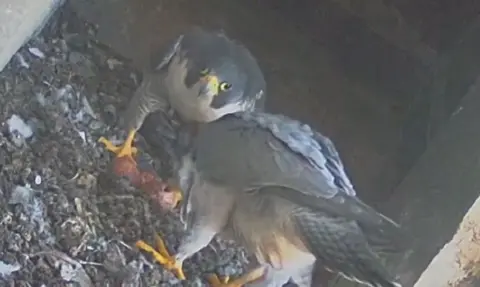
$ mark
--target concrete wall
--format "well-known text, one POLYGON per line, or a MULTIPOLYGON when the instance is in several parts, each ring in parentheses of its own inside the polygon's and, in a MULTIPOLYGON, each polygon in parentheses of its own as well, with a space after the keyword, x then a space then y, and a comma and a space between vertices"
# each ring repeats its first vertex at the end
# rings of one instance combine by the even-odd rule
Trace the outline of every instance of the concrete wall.
POLYGON ((64 2, 61 0, 0 0, 0 72, 11 58, 16 51, 27 41, 34 32, 42 26, 55 9, 59 7, 64 2))
POLYGON ((438 135, 413 169, 397 189, 394 195, 384 207, 385 213, 394 216, 411 236, 412 242, 397 270, 404 286, 412 286, 431 260, 438 252, 453 236, 466 212, 478 196, 480 191, 480 131, 478 123, 480 122, 480 78, 478 78, 466 97, 462 100, 460 108, 447 125, 438 135))

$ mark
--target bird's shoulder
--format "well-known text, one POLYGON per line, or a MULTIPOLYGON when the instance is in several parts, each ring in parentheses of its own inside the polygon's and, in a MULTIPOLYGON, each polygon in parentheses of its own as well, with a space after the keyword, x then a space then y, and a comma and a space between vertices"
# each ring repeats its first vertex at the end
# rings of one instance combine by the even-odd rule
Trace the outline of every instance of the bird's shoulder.
MULTIPOLYGON (((316 213, 321 212, 328 215, 339 216, 355 221, 364 228, 376 230, 382 237, 384 233, 397 232, 398 225, 366 204, 356 196, 355 191, 344 169, 343 163, 335 146, 329 138, 314 130, 310 126, 285 116, 258 112, 251 112, 247 113, 238 113, 234 115, 242 120, 232 120, 234 123, 227 125, 233 129, 244 129, 252 131, 245 136, 245 140, 255 134, 260 134, 259 129, 266 131, 271 135, 267 138, 259 135, 256 140, 261 141, 266 139, 273 148, 277 162, 289 166, 290 155, 284 155, 286 150, 291 152, 298 158, 302 159, 301 163, 311 168, 299 167, 303 171, 298 182, 293 184, 287 181, 265 181, 260 185, 254 186, 260 193, 282 198, 312 210, 316 213), (278 149, 280 142, 287 149, 278 149), (332 186, 334 190, 327 190, 332 186), (309 181, 315 184, 309 185, 309 181)), ((299 161, 291 161, 292 165, 299 166, 299 161)), ((279 176, 282 180, 289 174, 279 176)), ((295 168, 290 168, 285 170, 292 172, 295 168)))
POLYGON ((279 115, 260 112, 251 112, 247 113, 238 113, 236 116, 247 122, 267 131, 277 140, 284 144, 290 150, 300 156, 312 167, 331 180, 336 187, 350 195, 355 195, 355 190, 345 171, 343 163, 334 144, 329 138, 314 130, 308 125, 283 115, 279 115))

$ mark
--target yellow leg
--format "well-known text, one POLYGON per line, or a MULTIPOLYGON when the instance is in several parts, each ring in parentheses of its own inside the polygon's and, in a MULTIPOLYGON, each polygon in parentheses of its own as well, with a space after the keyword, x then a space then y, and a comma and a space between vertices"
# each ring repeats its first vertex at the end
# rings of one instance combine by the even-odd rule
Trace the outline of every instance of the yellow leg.
POLYGON ((99 142, 104 144, 107 150, 108 150, 116 154, 117 157, 130 156, 130 157, 134 156, 137 152, 136 148, 132 146, 133 142, 136 132, 137 131, 133 129, 129 131, 127 138, 123 144, 119 146, 114 145, 109 141, 106 138, 102 137, 98 140, 99 142))
POLYGON ((241 287, 246 284, 254 281, 257 280, 263 276, 265 272, 265 267, 258 267, 254 269, 245 274, 238 278, 230 282, 230 278, 227 276, 221 279, 216 275, 214 274, 209 276, 208 280, 210 283, 212 287, 241 287))
POLYGON ((166 248, 164 243, 160 236, 156 235, 155 238, 156 244, 157 249, 156 250, 145 242, 141 240, 137 241, 136 244, 137 248, 138 248, 152 254, 155 260, 156 261, 167 269, 175 273, 179 279, 184 280, 186 279, 181 264, 175 261, 175 259, 171 256, 166 248))

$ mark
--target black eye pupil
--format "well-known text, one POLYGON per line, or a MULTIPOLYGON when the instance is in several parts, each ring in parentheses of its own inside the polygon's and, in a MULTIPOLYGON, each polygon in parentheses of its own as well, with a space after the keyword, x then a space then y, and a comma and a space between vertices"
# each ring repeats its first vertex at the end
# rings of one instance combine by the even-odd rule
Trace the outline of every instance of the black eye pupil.
POLYGON ((222 83, 222 87, 220 87, 224 90, 227 90, 231 88, 231 85, 228 83, 222 83))

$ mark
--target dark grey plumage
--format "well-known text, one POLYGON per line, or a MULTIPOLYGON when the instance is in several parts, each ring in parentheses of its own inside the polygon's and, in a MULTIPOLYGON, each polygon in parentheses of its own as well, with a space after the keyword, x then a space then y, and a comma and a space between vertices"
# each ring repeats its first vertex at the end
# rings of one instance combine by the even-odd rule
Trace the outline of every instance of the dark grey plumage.
POLYGON ((152 57, 151 64, 144 73, 142 83, 131 100, 122 120, 122 124, 125 128, 138 130, 146 140, 154 149, 162 150, 166 149, 171 156, 177 153, 176 147, 183 144, 177 140, 187 130, 187 139, 189 133, 188 129, 181 129, 186 124, 193 124, 212 121, 226 114, 242 111, 260 110, 264 109, 266 95, 266 85, 263 74, 256 60, 246 47, 228 38, 225 34, 207 31, 195 26, 176 39, 170 46, 168 51, 159 53, 152 57), (226 85, 229 89, 221 89, 226 85))
POLYGON ((322 213, 309 210, 300 210, 294 215, 295 223, 312 253, 314 254, 319 264, 325 267, 326 269, 335 273, 339 273, 350 280, 377 287, 392 287, 401 286, 394 282, 395 279, 382 264, 380 259, 368 242, 368 237, 358 224, 354 221, 339 217, 333 217, 327 213, 323 214, 322 213))
POLYGON ((207 31, 198 27, 194 27, 178 38, 175 43, 171 47, 169 52, 163 56, 161 62, 153 60, 152 63, 158 63, 151 67, 153 73, 165 72, 174 57, 176 53, 181 53, 183 57, 189 60, 188 67, 189 71, 185 80, 187 86, 191 86, 197 81, 201 71, 205 69, 213 70, 220 78, 227 81, 232 84, 232 89, 215 98, 213 105, 218 108, 230 103, 244 103, 249 107, 244 110, 263 110, 265 105, 266 83, 261 69, 256 60, 249 50, 241 44, 229 38, 223 32, 213 32, 207 31))
POLYGON ((375 251, 394 250, 402 245, 404 237, 398 225, 388 218, 380 214, 357 198, 353 187, 344 170, 342 162, 332 142, 306 125, 283 116, 257 112, 231 114, 201 127, 194 141, 192 153, 185 158, 179 175, 183 180, 182 189, 186 191, 186 209, 183 214, 192 227, 207 226, 216 233, 228 233, 253 253, 262 264, 270 265, 274 263, 271 247, 280 251, 280 258, 293 261, 288 270, 283 270, 283 275, 288 274, 293 278, 313 265, 309 253, 328 270, 341 274, 347 278, 375 287, 391 287, 400 286, 382 265, 375 251), (201 218, 225 218, 222 222, 211 225, 197 222, 190 214, 202 214, 201 218), (219 198, 223 198, 220 215, 216 213, 219 198), (298 270, 290 269, 293 265, 303 267, 298 270), (213 202, 215 197, 216 206, 209 206, 208 202, 213 202))

